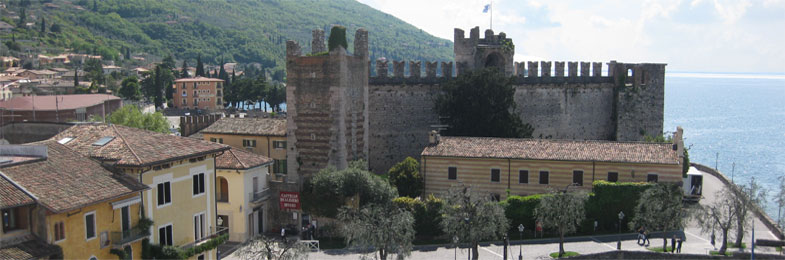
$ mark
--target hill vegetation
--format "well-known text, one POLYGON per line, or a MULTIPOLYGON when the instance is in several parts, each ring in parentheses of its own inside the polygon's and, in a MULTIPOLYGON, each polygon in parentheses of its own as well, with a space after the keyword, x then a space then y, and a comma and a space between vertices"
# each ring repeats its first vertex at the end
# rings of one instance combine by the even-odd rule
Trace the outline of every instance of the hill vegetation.
POLYGON ((165 0, 71 0, 5 0, 6 9, 2 11, 2 21, 16 27, 12 33, 3 33, 0 37, 4 43, 12 41, 22 44, 11 50, 23 53, 30 49, 49 54, 58 54, 68 48, 74 52, 101 55, 104 59, 117 61, 139 55, 159 59, 170 54, 177 60, 186 60, 192 65, 199 54, 205 63, 216 64, 220 62, 259 63, 261 67, 282 69, 284 64, 286 40, 295 40, 309 52, 312 29, 323 28, 328 35, 332 25, 344 25, 350 52, 352 48, 355 29, 362 27, 369 31, 371 59, 382 57, 397 60, 452 60, 452 42, 434 37, 413 26, 394 17, 352 0, 165 0))

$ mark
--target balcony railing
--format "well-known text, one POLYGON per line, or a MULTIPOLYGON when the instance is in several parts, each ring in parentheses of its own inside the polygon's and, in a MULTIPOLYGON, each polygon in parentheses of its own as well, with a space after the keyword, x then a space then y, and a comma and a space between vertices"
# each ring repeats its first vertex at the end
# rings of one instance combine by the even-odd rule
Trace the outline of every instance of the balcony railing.
POLYGON ((228 234, 228 227, 212 227, 208 229, 208 234, 204 234, 206 235, 200 239, 194 241, 190 243, 186 244, 182 246, 182 249, 187 249, 192 248, 212 239, 220 236, 224 234, 228 234))
POLYGON ((264 201, 270 198, 271 192, 272 191, 268 188, 264 188, 263 190, 256 192, 250 192, 248 196, 249 197, 251 202, 259 202, 264 201))
POLYGON ((149 236, 149 230, 141 230, 137 228, 133 228, 125 231, 114 231, 110 233, 110 237, 112 245, 119 248, 126 244, 137 241, 149 236))

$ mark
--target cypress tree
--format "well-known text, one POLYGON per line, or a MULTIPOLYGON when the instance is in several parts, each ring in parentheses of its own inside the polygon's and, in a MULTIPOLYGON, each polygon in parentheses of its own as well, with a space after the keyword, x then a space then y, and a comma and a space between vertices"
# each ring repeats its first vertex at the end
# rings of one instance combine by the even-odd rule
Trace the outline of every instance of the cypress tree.
POLYGON ((79 87, 79 83, 78 74, 78 70, 79 69, 75 68, 74 81, 74 87, 77 88, 79 87))
POLYGON ((195 76, 197 77, 201 76, 204 77, 205 75, 204 65, 201 60, 201 55, 199 54, 197 58, 197 62, 195 76))
POLYGON ((217 74, 217 78, 222 79, 226 81, 228 81, 228 75, 225 70, 224 68, 225 64, 223 58, 221 59, 221 63, 218 75, 217 74))
POLYGON ((181 73, 181 78, 188 78, 188 70, 187 61, 184 59, 183 61, 181 73))
POLYGON ((41 30, 40 28, 41 33, 45 33, 46 29, 46 22, 44 18, 42 16, 41 21, 41 30))
POLYGON ((328 44, 328 51, 331 51, 339 46, 343 46, 345 48, 343 49, 348 49, 348 44, 346 38, 346 28, 342 26, 335 26, 331 28, 328 44))

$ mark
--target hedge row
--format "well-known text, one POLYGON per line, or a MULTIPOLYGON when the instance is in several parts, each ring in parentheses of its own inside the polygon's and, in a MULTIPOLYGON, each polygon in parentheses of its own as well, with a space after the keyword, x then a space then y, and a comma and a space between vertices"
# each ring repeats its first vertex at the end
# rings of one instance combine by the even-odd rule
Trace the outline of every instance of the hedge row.
POLYGON ((432 195, 430 195, 427 199, 423 200, 419 198, 399 197, 394 199, 393 202, 397 207, 408 211, 412 213, 415 219, 414 228, 416 236, 422 238, 432 238, 443 234, 440 224, 442 220, 441 211, 446 204, 444 200, 437 198, 432 195))

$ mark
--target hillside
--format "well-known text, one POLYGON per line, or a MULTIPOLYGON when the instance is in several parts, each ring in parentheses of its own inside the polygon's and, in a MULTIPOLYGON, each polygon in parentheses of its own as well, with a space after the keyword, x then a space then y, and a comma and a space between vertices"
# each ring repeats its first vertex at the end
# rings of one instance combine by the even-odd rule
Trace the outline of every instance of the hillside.
POLYGON ((13 37, 24 45, 45 53, 56 54, 64 48, 71 48, 76 52, 102 55, 107 59, 120 60, 127 48, 132 55, 151 55, 159 57, 171 54, 178 60, 186 59, 192 67, 198 54, 206 63, 217 64, 222 57, 228 62, 250 63, 257 62, 268 68, 276 67, 283 68, 286 40, 297 40, 307 51, 310 47, 311 29, 322 28, 328 33, 332 24, 346 25, 350 49, 354 37, 353 32, 361 26, 369 31, 371 58, 385 57, 396 60, 452 60, 452 42, 432 36, 401 20, 353 0, 106 0, 97 1, 89 0, 4 0, 6 7, 1 20, 15 26, 23 9, 27 17, 26 22, 35 22, 29 29, 16 28, 12 36, 6 33, 1 36, 4 43, 13 37), (46 33, 40 33, 42 17, 45 21, 46 33), (52 32, 51 27, 54 23, 60 27, 60 32, 52 32))

